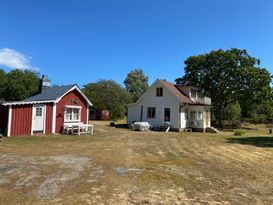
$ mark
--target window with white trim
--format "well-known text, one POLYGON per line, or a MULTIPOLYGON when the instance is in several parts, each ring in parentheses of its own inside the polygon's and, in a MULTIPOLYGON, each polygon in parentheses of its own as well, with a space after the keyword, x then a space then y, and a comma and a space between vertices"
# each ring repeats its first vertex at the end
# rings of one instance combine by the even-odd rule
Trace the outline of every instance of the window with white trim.
POLYGON ((201 120, 203 119, 203 112, 202 111, 198 111, 198 119, 201 120))
POLYGON ((156 96, 158 97, 162 97, 163 95, 163 87, 157 87, 156 90, 156 96))
POLYGON ((155 118, 156 114, 156 108, 154 107, 147 107, 147 118, 155 118))
POLYGON ((37 107, 36 110, 36 114, 37 118, 38 116, 42 116, 42 108, 41 107, 37 107))
POLYGON ((76 122, 80 121, 80 110, 82 109, 78 108, 74 108, 68 107, 66 109, 65 107, 65 112, 64 121, 67 122, 73 122, 77 121, 76 122))
POLYGON ((197 90, 193 89, 191 89, 191 96, 192 98, 196 98, 197 96, 197 90))
POLYGON ((190 113, 190 118, 191 120, 195 120, 196 118, 196 111, 195 110, 191 110, 190 113))

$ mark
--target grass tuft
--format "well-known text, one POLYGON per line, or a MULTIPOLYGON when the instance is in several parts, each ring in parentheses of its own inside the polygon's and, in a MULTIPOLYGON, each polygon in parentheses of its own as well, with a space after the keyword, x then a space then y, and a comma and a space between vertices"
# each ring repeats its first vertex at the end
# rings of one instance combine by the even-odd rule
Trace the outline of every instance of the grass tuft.
POLYGON ((234 131, 234 135, 240 136, 246 133, 245 132, 245 131, 241 129, 238 129, 234 131))

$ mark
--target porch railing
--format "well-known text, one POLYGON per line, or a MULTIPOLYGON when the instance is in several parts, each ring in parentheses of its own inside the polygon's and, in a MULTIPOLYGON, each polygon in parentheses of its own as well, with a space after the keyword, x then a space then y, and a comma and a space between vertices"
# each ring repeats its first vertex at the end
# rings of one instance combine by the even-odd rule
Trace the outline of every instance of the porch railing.
POLYGON ((211 98, 207 97, 198 97, 196 98, 191 98, 191 99, 194 103, 198 103, 206 105, 211 105, 211 98))

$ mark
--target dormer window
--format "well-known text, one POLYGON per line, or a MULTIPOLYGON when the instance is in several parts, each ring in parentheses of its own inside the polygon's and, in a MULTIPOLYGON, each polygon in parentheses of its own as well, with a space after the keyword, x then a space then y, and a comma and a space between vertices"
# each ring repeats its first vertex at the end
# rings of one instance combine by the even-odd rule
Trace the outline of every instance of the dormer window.
POLYGON ((197 96, 197 90, 193 89, 191 89, 191 98, 196 98, 197 96))
POLYGON ((156 96, 159 97, 163 96, 163 87, 160 87, 156 88, 156 96))

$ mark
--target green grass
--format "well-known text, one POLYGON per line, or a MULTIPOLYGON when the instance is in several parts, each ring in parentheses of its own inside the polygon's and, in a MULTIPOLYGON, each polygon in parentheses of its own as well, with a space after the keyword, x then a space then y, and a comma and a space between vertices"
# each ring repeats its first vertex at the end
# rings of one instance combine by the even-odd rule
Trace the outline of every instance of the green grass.
POLYGON ((235 130, 234 131, 234 135, 240 136, 245 134, 245 131, 241 129, 237 129, 235 130))

